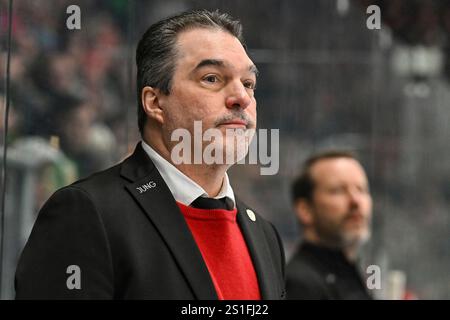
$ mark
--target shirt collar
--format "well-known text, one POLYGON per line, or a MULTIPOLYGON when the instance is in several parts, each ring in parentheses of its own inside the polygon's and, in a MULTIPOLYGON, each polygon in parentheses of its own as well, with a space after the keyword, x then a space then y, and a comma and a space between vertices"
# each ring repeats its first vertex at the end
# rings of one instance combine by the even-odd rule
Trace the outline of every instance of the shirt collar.
MULTIPOLYGON (((141 142, 143 148, 155 165, 176 200, 181 203, 188 206, 196 199, 201 196, 204 197, 208 197, 208 195, 204 189, 199 185, 180 171, 175 166, 165 159, 144 141, 141 142)), ((229 181, 227 173, 225 173, 221 189, 215 199, 226 197, 233 201, 233 204, 235 208, 235 199, 233 190, 229 181)))

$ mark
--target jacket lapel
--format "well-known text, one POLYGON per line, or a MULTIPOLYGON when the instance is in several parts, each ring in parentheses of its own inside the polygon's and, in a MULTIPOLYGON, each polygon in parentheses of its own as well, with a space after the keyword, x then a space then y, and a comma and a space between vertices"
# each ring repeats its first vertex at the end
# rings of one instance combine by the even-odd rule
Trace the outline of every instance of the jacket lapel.
POLYGON ((136 148, 132 156, 125 160, 121 169, 121 175, 130 181, 126 188, 139 204, 159 232, 178 263, 193 291, 197 299, 217 299, 217 295, 205 263, 186 222, 175 201, 169 189, 154 165, 139 143, 136 148))
POLYGON ((263 232, 262 226, 259 224, 258 217, 256 217, 256 221, 252 221, 249 217, 247 213, 248 208, 241 202, 237 200, 237 207, 238 211, 237 218, 238 222, 248 247, 257 276, 262 299, 270 300, 280 298, 280 293, 277 287, 278 281, 274 270, 275 266, 271 259, 266 237, 263 232))

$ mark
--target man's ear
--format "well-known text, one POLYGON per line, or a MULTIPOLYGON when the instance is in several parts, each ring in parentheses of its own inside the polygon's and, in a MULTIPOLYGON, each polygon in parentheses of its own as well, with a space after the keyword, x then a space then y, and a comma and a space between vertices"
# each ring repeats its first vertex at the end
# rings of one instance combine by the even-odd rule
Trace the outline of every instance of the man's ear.
POLYGON ((304 199, 300 199, 295 202, 294 207, 295 212, 297 217, 302 225, 306 226, 310 226, 313 222, 314 219, 312 211, 311 205, 308 200, 304 199))
POLYGON ((154 88, 149 86, 145 86, 141 92, 141 101, 143 109, 149 119, 152 119, 160 124, 164 124, 164 112, 161 106, 161 100, 160 98, 162 94, 159 89, 154 88))

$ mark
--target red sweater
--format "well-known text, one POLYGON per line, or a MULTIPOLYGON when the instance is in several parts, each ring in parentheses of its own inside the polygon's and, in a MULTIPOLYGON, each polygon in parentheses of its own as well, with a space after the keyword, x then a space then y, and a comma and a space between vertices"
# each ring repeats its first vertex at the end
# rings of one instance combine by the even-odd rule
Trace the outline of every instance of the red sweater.
POLYGON ((177 202, 200 250, 210 274, 218 296, 219 300, 256 300, 260 299, 260 293, 256 275, 250 255, 242 234, 236 220, 237 210, 211 209, 202 209, 190 207, 177 202))

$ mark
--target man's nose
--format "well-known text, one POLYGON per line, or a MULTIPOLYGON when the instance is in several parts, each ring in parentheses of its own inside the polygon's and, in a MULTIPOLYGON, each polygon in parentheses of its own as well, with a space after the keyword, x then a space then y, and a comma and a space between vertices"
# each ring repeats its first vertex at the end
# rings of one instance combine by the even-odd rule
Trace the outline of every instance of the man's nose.
POLYGON ((232 109, 237 108, 244 109, 248 107, 252 102, 252 99, 249 94, 247 90, 242 83, 237 83, 239 84, 232 84, 231 88, 230 89, 229 94, 226 99, 226 107, 232 109))
POLYGON ((362 195, 361 193, 356 190, 351 190, 348 192, 349 196, 349 200, 351 204, 352 207, 358 207, 361 205, 362 195))

